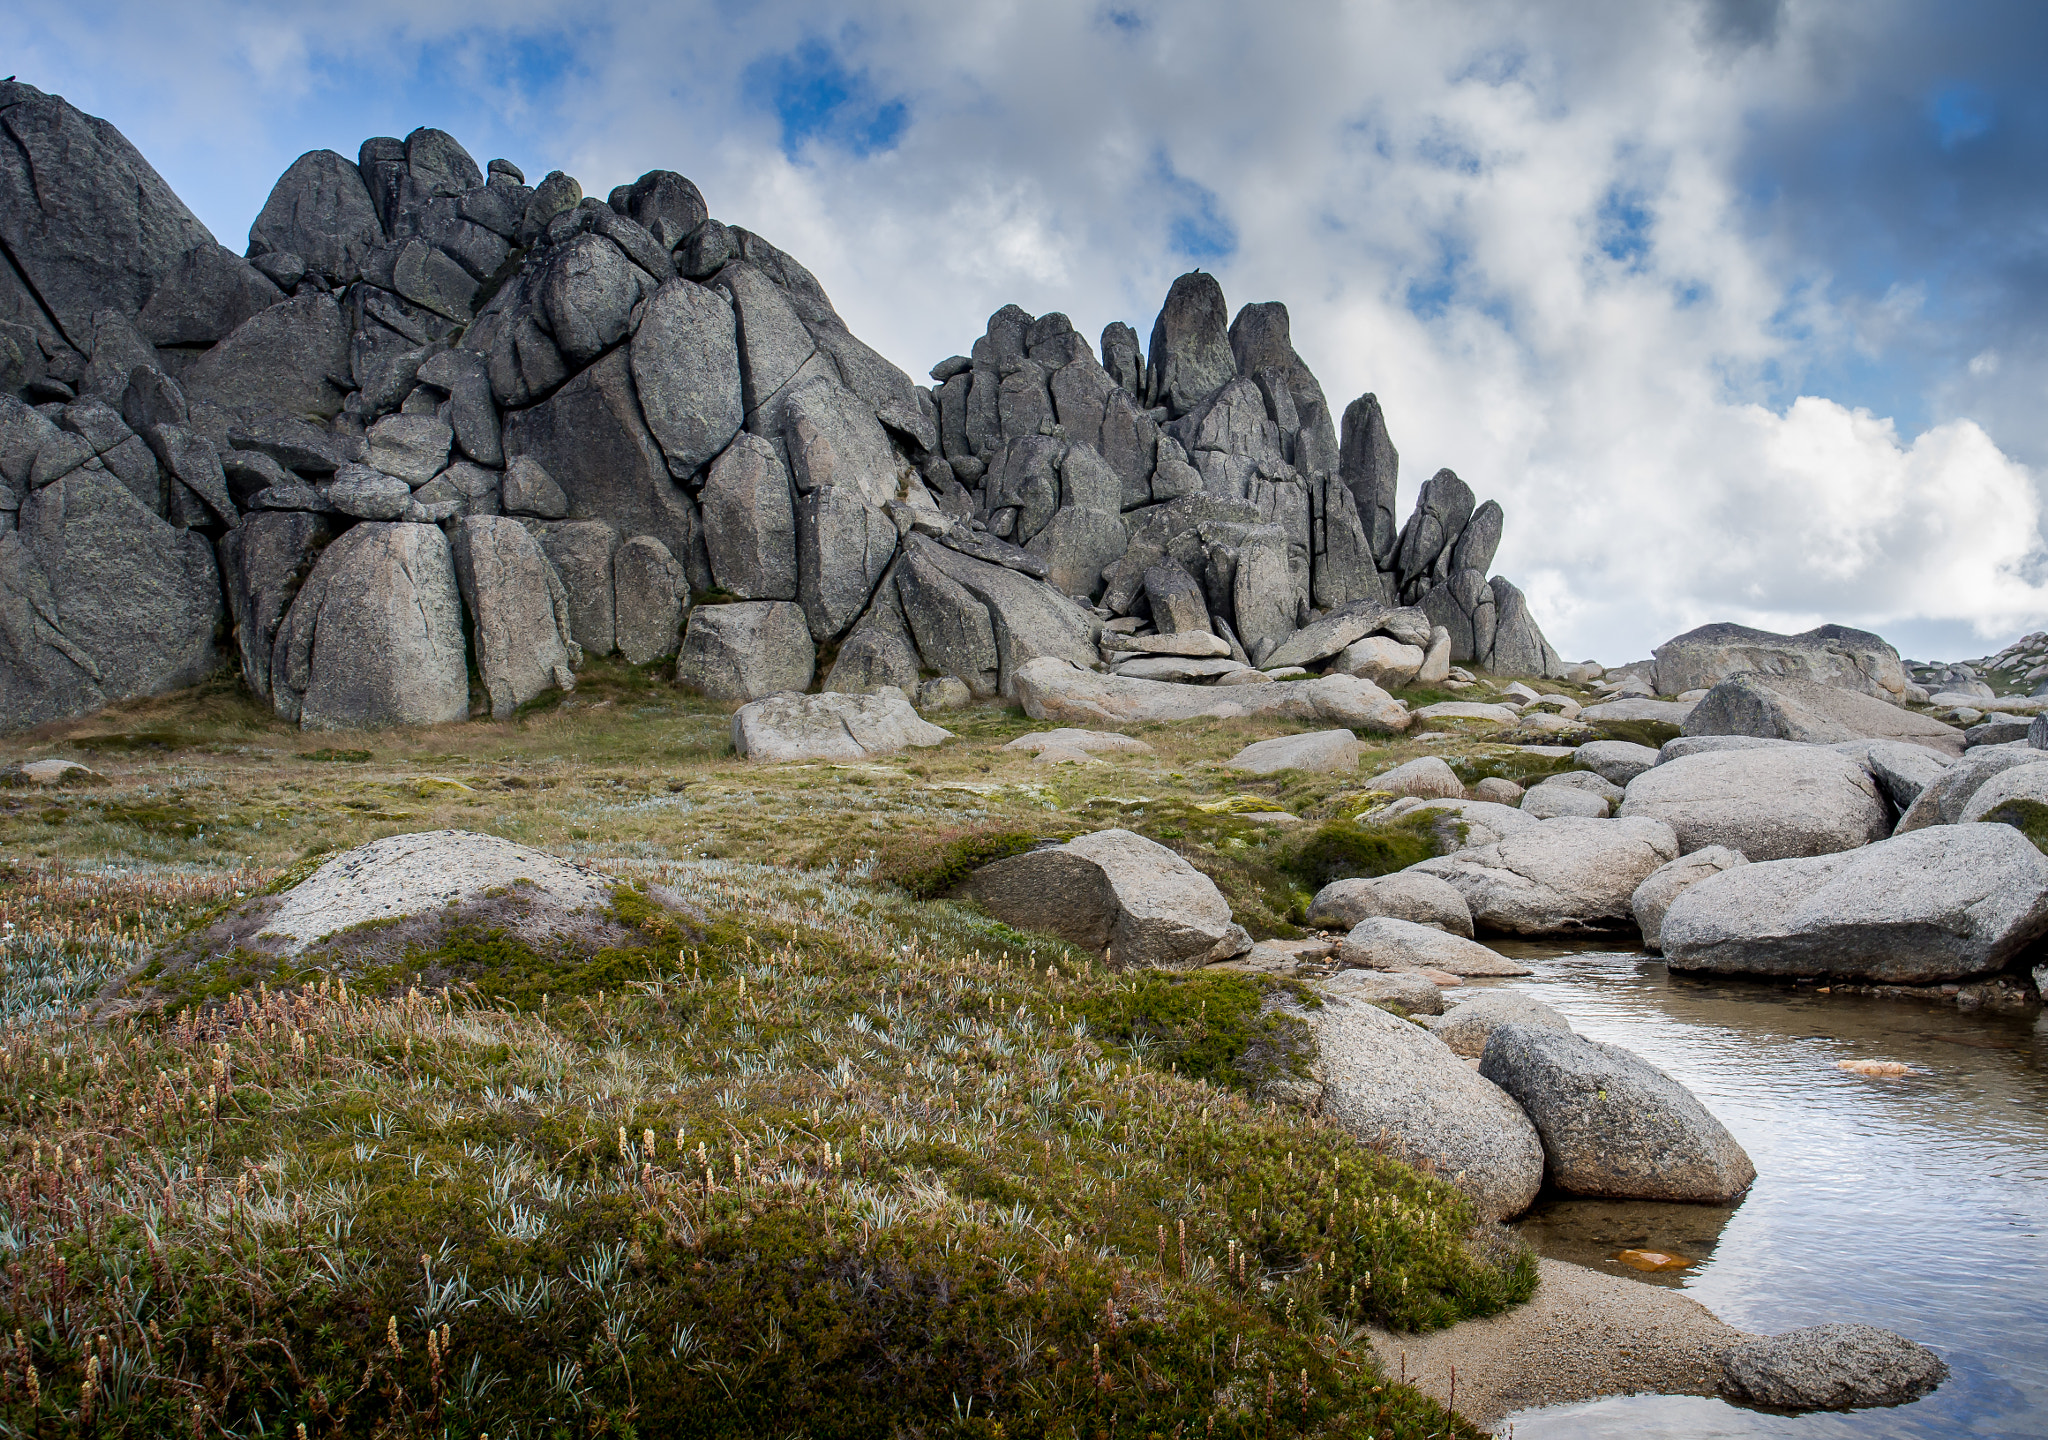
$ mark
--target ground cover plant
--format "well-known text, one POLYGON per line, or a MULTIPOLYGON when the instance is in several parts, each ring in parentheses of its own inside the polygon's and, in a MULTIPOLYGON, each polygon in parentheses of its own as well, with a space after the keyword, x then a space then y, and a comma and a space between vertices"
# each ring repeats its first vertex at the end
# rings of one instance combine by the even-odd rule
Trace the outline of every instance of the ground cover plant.
MULTIPOLYGON (((13 1435, 909 1435, 1437 1435, 1475 1432, 1377 1369, 1363 1327, 1429 1328, 1525 1299, 1534 1266, 1445 1186, 1273 1099, 1299 1090, 1304 996, 1248 974, 1114 975, 1066 946, 1006 929, 947 896, 975 863, 1113 824, 1151 835, 1215 877, 1255 935, 1291 934, 1324 872, 1400 860, 1354 853, 1372 771, 1426 753, 1499 774, 1529 760, 1476 734, 1372 740, 1360 774, 1241 776, 1222 763, 1247 742, 1300 727, 1227 722, 1132 728, 1156 754, 1050 766, 1002 746, 1037 724, 997 705, 942 716, 959 740, 867 764, 749 767, 729 754, 727 714, 599 661, 576 693, 507 722, 349 737, 302 737, 220 686, 118 708, 19 743, 15 758, 61 754, 93 765, 101 782, 0 792, 0 1148, 0 1434, 13 1435), (451 924, 432 942, 380 943, 312 970, 147 972, 149 958, 338 850, 379 835, 447 826, 483 830, 601 864, 623 880, 602 955, 564 955, 503 926, 451 924)), ((1428 844, 1427 826, 1386 836, 1397 849, 1428 844)))

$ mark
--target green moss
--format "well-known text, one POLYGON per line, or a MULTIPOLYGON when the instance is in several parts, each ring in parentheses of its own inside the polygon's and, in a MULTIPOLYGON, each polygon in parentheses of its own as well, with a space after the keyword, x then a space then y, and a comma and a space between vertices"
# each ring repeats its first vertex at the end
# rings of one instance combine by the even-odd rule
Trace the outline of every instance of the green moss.
POLYGON ((1443 757, 1468 788, 1487 778, 1500 778, 1523 784, 1581 768, 1570 755, 1551 757, 1531 754, 1521 749, 1506 748, 1475 755, 1448 755, 1443 757))
POLYGON ((934 832, 890 837, 880 845, 872 875, 878 882, 896 887, 916 899, 930 899, 949 893, 979 867, 1026 852, 1047 838, 1003 826, 951 827, 934 832))
POLYGON ((300 757, 310 761, 340 763, 365 763, 371 760, 372 752, 365 750, 324 747, 304 754, 300 757))
POLYGON ((1440 853, 1431 825, 1441 812, 1421 811, 1385 825, 1366 826, 1344 819, 1327 821, 1299 842, 1280 864, 1312 891, 1339 879, 1380 876, 1398 871, 1440 853))
POLYGON ((2003 802, 1979 818, 1984 821, 2008 825, 2018 830, 2039 849, 2048 854, 2048 805, 2029 799, 2017 798, 2003 802))
POLYGON ((1103 1038, 1143 1053, 1154 1065, 1167 1065, 1192 1078, 1249 1093, 1274 1080, 1306 1078, 1314 1045, 1303 1022, 1288 1010, 1267 1003, 1282 994, 1299 1006, 1314 1008, 1321 1002, 1308 988, 1269 977, 1237 973, 1179 975, 1149 970, 1079 1007, 1095 1032, 1103 1038))
POLYGON ((1655 749, 1680 735, 1680 727, 1668 722, 1652 720, 1605 720, 1587 722, 1601 738, 1631 742, 1655 749))

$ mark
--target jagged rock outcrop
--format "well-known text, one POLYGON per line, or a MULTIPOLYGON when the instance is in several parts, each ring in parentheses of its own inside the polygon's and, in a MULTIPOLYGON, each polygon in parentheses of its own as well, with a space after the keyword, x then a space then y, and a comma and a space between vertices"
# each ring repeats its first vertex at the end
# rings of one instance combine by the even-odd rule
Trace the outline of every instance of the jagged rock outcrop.
POLYGON ((951 676, 975 695, 1013 697, 1034 661, 1176 677, 1175 713, 1228 709, 1225 693, 1285 664, 1402 683, 1460 662, 1538 676, 1562 671, 1514 585, 1489 573, 1505 518, 1447 469, 1426 484, 1406 525, 1395 525, 1398 455, 1374 395, 1336 411, 1294 344, 1284 304, 1229 306, 1217 279, 1197 271, 1174 281, 1149 336, 1119 320, 1093 345, 1065 317, 1006 306, 923 387, 853 335, 814 274, 761 236, 718 220, 685 175, 657 169, 598 198, 559 170, 531 186, 509 160, 478 161, 433 127, 300 156, 277 181, 238 256, 221 246, 114 127, 11 80, 0 100, 0 537, 12 533, 0 678, 8 725, 28 725, 192 681, 216 662, 225 611, 249 686, 307 725, 414 723, 466 715, 467 634, 496 715, 571 677, 578 651, 644 663, 671 653, 714 694, 813 680, 825 647, 831 688, 868 692, 951 676), (426 610, 373 614, 372 575, 390 579, 426 610), (1199 633, 1219 648, 1200 657, 1138 643, 1199 633), (60 577, 40 557, 74 550, 94 558, 60 577), (802 615, 807 662, 793 653, 789 615, 802 615), (693 647, 684 613, 705 617, 693 647))

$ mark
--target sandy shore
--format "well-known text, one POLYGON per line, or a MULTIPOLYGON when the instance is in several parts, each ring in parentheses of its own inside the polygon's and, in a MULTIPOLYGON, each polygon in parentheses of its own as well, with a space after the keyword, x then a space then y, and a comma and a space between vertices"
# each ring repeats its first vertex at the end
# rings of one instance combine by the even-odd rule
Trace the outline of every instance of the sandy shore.
POLYGON ((1371 1341, 1390 1375, 1400 1376, 1405 1361, 1406 1380, 1441 1401, 1449 1398, 1452 1367, 1456 1369, 1456 1409, 1479 1426, 1491 1425, 1506 1415, 1531 1406, 1570 1402, 1607 1394, 1648 1393, 1713 1394, 1719 1387, 1721 1354, 1747 1336, 1678 1291, 1599 1273, 1563 1261, 1539 1258, 1541 1280, 1533 1300, 1511 1312, 1420 1336, 1374 1330, 1371 1341))

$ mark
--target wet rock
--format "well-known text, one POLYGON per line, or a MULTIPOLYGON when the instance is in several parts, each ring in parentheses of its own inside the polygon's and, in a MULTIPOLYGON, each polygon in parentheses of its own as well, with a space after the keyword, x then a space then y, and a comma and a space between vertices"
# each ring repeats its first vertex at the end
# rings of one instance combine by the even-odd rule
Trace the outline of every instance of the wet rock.
POLYGON ((1743 1194, 1755 1180, 1756 1170, 1741 1146, 1685 1087, 1626 1049, 1546 1027, 1506 1023, 1494 1027, 1482 1054, 1480 1075, 1498 1085, 1519 1103, 1541 1136, 1550 1182, 1575 1193, 1612 1198, 1726 1204, 1743 1194))
POLYGON ((1723 1359, 1723 1387, 1740 1400, 1786 1410, 1851 1409, 1907 1403, 1930 1392, 1949 1376, 1948 1366, 1932 1351, 1893 1332, 1858 1323, 1834 1323, 1748 1340, 1732 1348, 1723 1359))
POLYGON ((981 867, 968 879, 965 892, 1007 925, 1054 934, 1071 943, 1100 952, 1111 967, 1184 969, 1229 958, 1252 944, 1212 881, 1168 848, 1126 830, 1111 829, 981 867))

